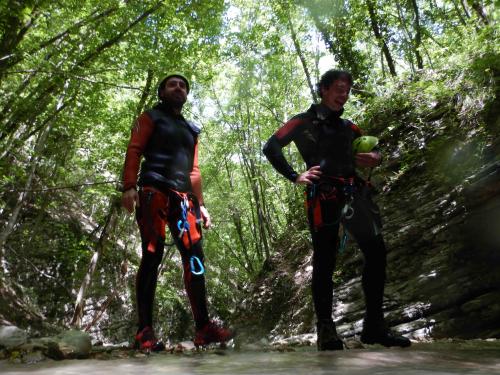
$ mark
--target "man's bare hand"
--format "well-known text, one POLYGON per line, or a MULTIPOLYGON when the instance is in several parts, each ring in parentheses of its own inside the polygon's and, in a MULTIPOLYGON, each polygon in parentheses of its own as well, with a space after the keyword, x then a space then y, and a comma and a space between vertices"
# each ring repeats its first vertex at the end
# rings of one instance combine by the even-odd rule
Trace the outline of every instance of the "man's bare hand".
POLYGON ((307 170, 307 171, 300 174, 295 181, 296 184, 300 184, 309 185, 313 184, 315 181, 319 179, 322 173, 320 169, 320 166, 314 166, 307 170))
POLYGON ((355 156, 355 160, 356 166, 361 167, 375 167, 381 164, 381 155, 377 152, 371 152, 369 153, 357 153, 355 156))
POLYGON ((122 193, 122 205, 129 213, 133 213, 135 208, 135 207, 139 207, 139 197, 138 193, 135 188, 130 188, 122 193))
POLYGON ((203 222, 203 226, 205 229, 209 229, 211 226, 211 218, 208 211, 204 205, 200 206, 200 211, 203 222))

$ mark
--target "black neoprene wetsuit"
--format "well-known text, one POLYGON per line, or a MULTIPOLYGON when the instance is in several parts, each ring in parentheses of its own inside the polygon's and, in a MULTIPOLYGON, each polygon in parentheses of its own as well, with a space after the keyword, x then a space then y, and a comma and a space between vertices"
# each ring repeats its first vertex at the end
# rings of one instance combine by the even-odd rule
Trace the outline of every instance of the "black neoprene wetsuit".
POLYGON ((181 115, 175 115, 168 111, 164 110, 160 107, 146 112, 151 118, 154 124, 154 130, 150 137, 143 155, 144 159, 141 165, 139 181, 139 186, 154 186, 160 189, 172 189, 184 192, 191 191, 190 173, 193 168, 194 154, 194 150, 198 135, 200 131, 198 127, 192 123, 185 120, 181 115))
POLYGON ((332 320, 333 285, 332 276, 335 267, 336 257, 339 242, 338 233, 341 222, 358 243, 365 257, 362 281, 367 308, 367 319, 375 322, 382 321, 382 302, 385 279, 386 251, 381 232, 381 224, 377 206, 371 200, 362 180, 356 176, 352 145, 353 140, 361 135, 359 128, 351 122, 341 118, 342 111, 336 112, 321 104, 311 106, 308 111, 295 116, 269 138, 262 151, 276 170, 294 183, 298 174, 283 156, 282 148, 291 142, 295 143, 308 169, 319 164, 322 174, 320 180, 308 188, 309 204, 318 204, 315 208, 321 218, 321 223, 315 222, 315 216, 309 212, 308 216, 313 244, 313 264, 312 287, 314 304, 318 321, 332 320), (354 214, 349 218, 343 216, 345 206, 350 199, 354 214), (345 181, 355 181, 353 189, 347 193, 345 181), (315 196, 311 198, 311 190, 315 196))
POLYGON ((296 145, 308 169, 315 165, 319 165, 323 174, 329 176, 350 177, 355 175, 355 169, 352 148, 352 141, 361 135, 359 128, 351 122, 340 118, 342 111, 335 112, 322 105, 312 105, 308 111, 293 117, 269 139, 264 148, 264 153, 276 170, 292 181, 296 180, 297 174, 286 160, 281 149, 293 141, 296 145))
POLYGON ((133 130, 127 153, 124 171, 124 190, 140 185, 139 194, 140 204, 136 209, 136 216, 141 235, 142 245, 142 257, 137 276, 136 287, 137 308, 139 317, 139 330, 152 325, 153 304, 159 268, 164 253, 165 237, 165 226, 168 226, 182 259, 184 270, 184 283, 190 302, 197 329, 203 327, 208 321, 204 273, 197 272, 204 266, 200 223, 195 222, 199 215, 199 204, 201 200, 201 184, 197 162, 197 140, 200 130, 181 115, 175 114, 168 105, 163 103, 144 113, 139 117, 133 130), (183 215, 181 202, 188 202, 189 208, 185 212, 191 228, 181 235, 183 215), (137 174, 139 162, 143 156, 138 183, 137 174), (191 262, 198 268, 193 273, 191 262), (197 260, 192 262, 194 256, 197 260))

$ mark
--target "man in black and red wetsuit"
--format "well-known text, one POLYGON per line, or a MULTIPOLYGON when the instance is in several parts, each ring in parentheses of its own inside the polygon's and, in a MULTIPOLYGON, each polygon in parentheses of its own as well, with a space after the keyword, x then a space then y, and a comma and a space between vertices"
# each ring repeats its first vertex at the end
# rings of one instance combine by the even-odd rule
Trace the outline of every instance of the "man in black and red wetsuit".
POLYGON ((354 238, 363 252, 365 261, 362 277, 362 284, 366 305, 366 312, 360 341, 369 344, 377 343, 387 346, 398 346, 405 347, 411 344, 409 340, 392 332, 386 327, 382 309, 386 262, 386 250, 381 231, 381 222, 377 206, 370 199, 368 185, 356 175, 355 167, 374 167, 380 165, 381 157, 378 151, 353 154, 353 141, 362 135, 360 129, 350 121, 341 118, 344 105, 348 99, 353 82, 350 73, 332 69, 323 75, 318 85, 318 92, 322 102, 318 105, 312 105, 307 111, 292 118, 269 139, 264 147, 263 152, 276 170, 295 184, 307 185, 308 220, 312 237, 313 251, 312 293, 317 320, 318 350, 343 350, 343 343, 338 336, 332 318, 333 284, 332 278, 339 244, 339 224, 343 224, 354 238), (284 157, 282 148, 294 141, 307 167, 305 172, 297 173, 284 157))
POLYGON ((165 226, 168 225, 170 232, 181 255, 184 272, 184 282, 195 322, 196 334, 194 341, 195 345, 205 345, 214 342, 224 342, 232 338, 232 333, 209 320, 207 309, 202 245, 201 221, 206 229, 210 226, 210 216, 203 203, 200 171, 198 164, 198 137, 200 130, 197 126, 183 117, 181 113, 189 92, 189 81, 181 74, 174 73, 166 76, 159 85, 158 92, 159 104, 139 116, 132 130, 124 166, 122 204, 131 214, 135 209, 142 242, 142 257, 136 280, 136 293, 138 317, 138 330, 136 336, 136 345, 142 350, 162 350, 163 344, 155 338, 152 326, 152 313, 159 266, 163 256, 165 240, 165 226), (141 156, 143 159, 138 177, 141 156))

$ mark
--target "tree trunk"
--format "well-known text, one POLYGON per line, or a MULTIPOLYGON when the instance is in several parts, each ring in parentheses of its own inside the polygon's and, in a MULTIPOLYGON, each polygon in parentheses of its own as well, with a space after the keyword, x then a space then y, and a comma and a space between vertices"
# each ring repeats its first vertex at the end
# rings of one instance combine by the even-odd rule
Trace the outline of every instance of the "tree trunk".
MULTIPOLYGON (((109 294, 105 301, 101 305, 98 312, 95 315, 91 322, 87 324, 84 330, 87 332, 94 326, 95 326, 102 317, 109 306, 115 299, 119 297, 119 289, 115 288, 111 294, 109 294)), ((118 281, 117 286, 122 289, 126 289, 126 276, 128 268, 128 258, 124 258, 120 266, 120 272, 118 281)), ((125 248, 125 255, 127 252, 127 248, 125 248)))
POLYGON ((0 81, 1 81, 5 71, 11 65, 11 61, 16 60, 15 55, 15 51, 29 29, 33 26, 34 22, 39 15, 37 4, 22 4, 22 2, 15 2, 8 17, 4 20, 5 24, 3 28, 3 34, 0 40, 0 81), (28 10, 32 7, 28 20, 25 20, 26 10, 28 10))
POLYGON ((480 1, 471 1, 469 0, 468 2, 471 7, 472 7, 479 17, 483 23, 487 25, 489 24, 489 20, 485 10, 480 1))
POLYGON ((5 245, 17 222, 19 214, 23 205, 29 194, 43 148, 44 148, 47 137, 52 127, 52 123, 48 123, 44 130, 39 133, 33 154, 30 159, 30 170, 25 184, 23 190, 19 194, 9 219, 6 225, 0 233, 0 264, 2 265, 0 268, 0 272, 6 272, 5 245))
POLYGON ((372 0, 367 0, 366 2, 368 9, 370 20, 371 26, 377 41, 380 46, 386 60, 390 73, 393 77, 397 76, 394 61, 391 55, 387 44, 381 32, 379 23, 376 14, 375 10, 375 6, 372 0))
POLYGON ((24 128, 19 128, 16 133, 9 137, 4 143, 4 150, 0 154, 0 160, 4 158, 8 155, 12 148, 18 145, 23 143, 33 136, 37 133, 41 131, 46 127, 47 123, 51 122, 75 99, 74 95, 67 100, 63 103, 57 106, 56 107, 53 113, 48 116, 42 123, 42 124, 33 129, 28 133, 26 133, 24 128))
MULTIPOLYGON (((456 0, 452 0, 453 6, 457 15, 459 19, 461 24, 465 26, 466 25, 466 21, 456 2, 456 0)), ((466 15, 467 17, 467 14, 466 15)))
POLYGON ((252 218, 253 224, 251 228, 253 235, 258 257, 261 262, 270 255, 269 242, 269 236, 265 226, 268 219, 263 213, 261 192, 259 190, 259 184, 258 182, 259 176, 256 168, 254 155, 260 152, 260 141, 256 141, 259 146, 257 151, 250 130, 251 114, 247 104, 243 103, 245 110, 240 110, 241 115, 240 119, 240 123, 244 125, 238 129, 238 134, 242 135, 239 143, 240 149, 239 155, 243 163, 243 173, 245 178, 245 182, 251 195, 249 200, 253 201, 252 214, 252 218))
POLYGON ((140 99, 136 109, 136 119, 143 112, 145 107, 146 101, 149 96, 152 84, 152 82, 154 74, 152 69, 148 69, 147 73, 146 82, 142 91, 140 99))
POLYGON ((110 199, 108 212, 100 235, 95 247, 94 252, 89 264, 88 270, 81 285, 75 302, 75 309, 70 325, 76 328, 80 328, 81 327, 85 304, 86 293, 91 284, 93 275, 95 271, 98 261, 105 247, 105 242, 108 238, 109 233, 113 232, 117 222, 118 213, 120 208, 120 201, 117 197, 113 197, 110 199))
MULTIPOLYGON (((232 205, 227 208, 230 210, 232 221, 236 229, 240 245, 242 250, 244 261, 242 261, 240 254, 236 253, 232 247, 226 243, 224 239, 214 229, 214 232, 219 238, 221 242, 234 257, 240 265, 250 276, 254 276, 254 269, 253 265, 255 262, 252 258, 250 252, 251 250, 249 245, 254 243, 256 255, 260 252, 259 242, 255 231, 256 225, 253 214, 253 210, 251 210, 249 222, 251 219, 254 225, 249 226, 254 239, 251 243, 245 240, 245 236, 243 230, 243 225, 241 218, 241 211, 236 205, 232 205)), ((234 190, 233 176, 231 172, 232 170, 228 163, 228 159, 224 157, 224 164, 231 192, 234 190)), ((239 135, 242 133, 242 129, 236 125, 227 123, 231 128, 235 132, 239 135)), ((250 190, 248 184, 248 179, 245 173, 245 168, 242 167, 242 172, 244 176, 244 181, 247 186, 246 193, 250 190)), ((221 104, 219 100, 216 100, 218 109, 222 114, 222 118, 226 118, 221 104)), ((240 150, 244 151, 240 145, 244 144, 244 135, 238 143, 240 146, 240 150)), ((245 163, 244 161, 239 154, 241 162, 245 163)), ((241 108, 240 106, 238 113, 241 113, 241 108)), ((247 199, 250 200, 251 196, 249 195, 247 199)))
POLYGON ((461 2, 462 8, 463 9, 465 14, 467 18, 471 18, 471 15, 469 10, 466 4, 466 1, 464 0, 459 1, 461 2))
MULTIPOLYGON (((50 121, 45 123, 45 128, 39 133, 33 154, 30 159, 30 170, 23 191, 20 192, 11 215, 5 227, 0 234, 0 272, 6 272, 5 253, 5 245, 17 222, 20 211, 29 194, 36 171, 46 140, 54 122, 50 121)), ((63 92, 56 106, 56 110, 63 106, 65 94, 67 93, 63 92)), ((67 89, 66 85, 63 86, 67 89)))
MULTIPOLYGON (((241 213, 239 209, 236 205, 232 205, 229 208, 231 212, 231 217, 237 233, 239 242, 241 247, 241 251, 246 261, 250 268, 251 272, 253 272, 252 262, 250 258, 247 244, 244 237, 243 231, 243 227, 241 219, 241 213)), ((225 160, 225 168, 229 184, 230 190, 232 193, 234 190, 234 185, 232 176, 230 170, 229 166, 227 164, 227 160, 225 160)))
POLYGON ((383 52, 381 50, 380 52, 380 62, 382 70, 382 76, 385 80, 386 76, 386 70, 384 60, 383 52))
POLYGON ((406 22, 404 11, 399 1, 400 0, 396 0, 395 2, 398 13, 398 16, 401 27, 404 31, 406 35, 406 40, 404 40, 403 47, 411 69, 414 74, 415 72, 415 67, 413 55, 414 45, 415 44, 411 32, 408 28, 406 22))
POLYGON ((312 83, 310 73, 307 64, 306 60, 301 49, 300 44, 298 40, 297 35, 294 29, 289 10, 287 10, 287 15, 288 27, 289 27, 293 43, 297 54, 301 62, 306 78, 311 94, 313 102, 317 103, 318 100, 314 86, 312 83))
POLYGON ((417 62, 417 66, 419 69, 423 69, 423 60, 420 51, 421 46, 422 42, 422 35, 420 21, 419 11, 418 6, 416 0, 411 0, 414 14, 414 28, 415 32, 414 45, 414 51, 417 62))

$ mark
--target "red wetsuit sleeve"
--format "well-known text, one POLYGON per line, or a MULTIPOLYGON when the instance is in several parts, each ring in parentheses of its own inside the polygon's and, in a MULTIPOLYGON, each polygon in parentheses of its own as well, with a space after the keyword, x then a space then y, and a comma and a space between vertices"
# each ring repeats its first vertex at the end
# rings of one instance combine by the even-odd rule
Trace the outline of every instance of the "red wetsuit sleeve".
POLYGON ((190 174, 190 178, 192 187, 192 191, 194 195, 198 198, 200 205, 203 205, 202 182, 198 161, 198 141, 197 139, 194 147, 194 151, 193 168, 190 174))
POLYGON ((284 147, 290 143, 294 138, 297 134, 300 129, 304 124, 304 120, 301 118, 293 118, 288 121, 279 129, 274 134, 282 147, 284 147))
POLYGON ((298 174, 288 162, 284 156, 282 149, 284 147, 294 140, 301 132, 306 124, 303 118, 295 117, 287 122, 271 136, 264 146, 263 152, 273 167, 286 178, 295 183, 298 174))
POLYGON ((123 173, 123 190, 125 191, 131 188, 136 188, 140 164, 140 160, 150 137, 153 131, 154 127, 152 120, 148 114, 143 113, 137 119, 131 132, 131 135, 126 154, 123 173))

